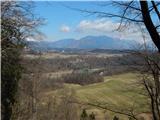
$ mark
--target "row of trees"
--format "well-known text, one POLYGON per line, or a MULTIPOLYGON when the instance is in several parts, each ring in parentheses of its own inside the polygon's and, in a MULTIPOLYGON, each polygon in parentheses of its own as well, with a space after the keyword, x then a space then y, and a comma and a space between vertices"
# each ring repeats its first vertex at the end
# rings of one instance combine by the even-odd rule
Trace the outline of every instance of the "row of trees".
MULTIPOLYGON (((106 57, 102 56, 102 57, 93 56, 89 54, 90 55, 82 55, 74 57, 60 58, 40 58, 42 59, 36 58, 34 59, 26 58, 23 61, 23 65, 27 66, 25 73, 29 74, 30 73, 34 72, 38 68, 45 73, 61 71, 68 70, 74 70, 76 71, 85 69, 89 69, 91 70, 97 68, 100 70, 96 72, 103 72, 106 74, 104 75, 109 75, 113 74, 120 73, 131 70, 130 67, 133 65, 132 60, 134 57, 136 60, 137 56, 129 55, 125 55, 122 57, 106 57), (37 61, 41 61, 41 66, 37 65, 39 64, 33 64, 37 61), (34 68, 30 69, 33 65, 35 66, 34 68), (126 63, 127 61, 127 65, 125 65, 126 63), (29 66, 31 67, 28 67, 29 66)), ((38 56, 37 54, 36 57, 38 56)))
POLYGON ((86 85, 95 83, 102 82, 104 81, 102 76, 101 76, 98 74, 90 73, 86 71, 78 73, 73 73, 62 76, 61 78, 64 83, 71 83, 75 84, 86 85))

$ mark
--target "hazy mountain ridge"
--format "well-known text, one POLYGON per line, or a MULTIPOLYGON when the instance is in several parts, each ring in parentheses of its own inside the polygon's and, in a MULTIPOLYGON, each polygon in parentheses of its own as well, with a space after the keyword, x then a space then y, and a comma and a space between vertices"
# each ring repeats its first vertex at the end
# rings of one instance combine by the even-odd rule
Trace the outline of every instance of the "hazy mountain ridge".
POLYGON ((34 41, 30 41, 28 42, 29 46, 33 49, 44 50, 54 50, 56 48, 68 48, 85 49, 118 49, 116 50, 128 49, 130 48, 130 44, 131 44, 129 41, 117 39, 106 36, 87 36, 85 37, 84 37, 78 40, 74 39, 64 39, 57 41, 40 41, 38 42, 34 41))

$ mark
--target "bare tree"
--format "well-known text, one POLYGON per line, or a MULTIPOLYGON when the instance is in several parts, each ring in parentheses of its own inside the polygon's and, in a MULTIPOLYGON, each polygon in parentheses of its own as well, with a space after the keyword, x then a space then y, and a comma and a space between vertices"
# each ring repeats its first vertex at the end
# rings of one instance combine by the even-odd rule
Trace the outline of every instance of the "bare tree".
POLYGON ((158 18, 157 18, 160 24, 160 12, 158 10, 158 4, 160 4, 160 3, 155 3, 154 1, 150 1, 152 2, 152 6, 149 10, 148 3, 147 1, 140 1, 141 8, 141 12, 143 19, 143 21, 150 35, 152 40, 158 49, 159 53, 160 51, 160 36, 158 32, 157 27, 159 27, 160 25, 159 23, 156 27, 153 22, 152 17, 150 14, 151 10, 152 11, 151 9, 154 9, 156 14, 157 14, 158 18))
POLYGON ((1 81, 2 89, 2 119, 7 120, 11 119, 12 113, 12 108, 16 101, 17 97, 16 95, 18 86, 18 82, 21 77, 22 72, 21 59, 21 52, 22 52, 25 45, 24 39, 25 40, 30 37, 32 37, 36 34, 40 34, 41 33, 37 31, 37 26, 38 26, 42 23, 41 19, 35 17, 33 13, 32 12, 32 4, 34 3, 27 2, 5 1, 1 1, 1 39, 2 67, 2 83, 1 81))
POLYGON ((137 52, 135 53, 141 60, 141 62, 136 62, 141 64, 138 65, 141 66, 139 69, 140 72, 142 77, 142 81, 140 81, 141 85, 143 85, 146 92, 143 94, 148 96, 150 100, 151 109, 153 117, 154 120, 160 120, 160 56, 156 54, 160 54, 158 53, 150 53, 152 52, 146 53, 147 52, 143 53, 139 52, 138 54, 137 52))
MULTIPOLYGON (((158 1, 141 1, 131 0, 129 1, 121 1, 103 2, 101 6, 106 7, 111 6, 109 5, 115 6, 117 12, 113 11, 113 12, 100 11, 92 10, 84 10, 76 8, 74 8, 68 7, 70 8, 74 10, 75 10, 90 14, 91 15, 96 15, 97 17, 106 18, 115 18, 119 20, 120 21, 119 26, 117 29, 119 30, 123 28, 128 27, 132 23, 136 25, 145 25, 146 29, 148 32, 151 38, 151 39, 157 48, 160 53, 160 34, 159 36, 160 30, 160 14, 159 10, 160 2, 158 1)), ((131 30, 133 29, 131 28, 130 28, 131 30)))
MULTIPOLYGON (((12 118, 13 120, 20 119, 18 120, 25 119, 30 119, 35 120, 39 119, 39 114, 40 114, 39 110, 40 98, 41 98, 40 95, 42 92, 41 84, 43 80, 43 78, 41 76, 42 72, 40 71, 42 70, 41 63, 41 54, 38 56, 40 57, 35 60, 37 61, 32 61, 32 64, 35 65, 39 66, 35 71, 29 74, 25 73, 25 70, 24 73, 23 72, 22 77, 19 82, 18 84, 17 101, 15 105, 12 107, 14 108, 13 111, 12 118)), ((27 65, 23 63, 23 65, 26 69, 28 65, 27 63, 27 65)))

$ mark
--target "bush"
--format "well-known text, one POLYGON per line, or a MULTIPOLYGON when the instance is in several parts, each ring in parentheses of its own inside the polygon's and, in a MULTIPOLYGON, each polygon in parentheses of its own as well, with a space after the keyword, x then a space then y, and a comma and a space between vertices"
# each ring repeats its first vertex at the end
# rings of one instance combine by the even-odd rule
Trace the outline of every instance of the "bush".
POLYGON ((89 120, 97 120, 95 118, 95 114, 92 112, 89 116, 89 120))
POLYGON ((113 120, 118 120, 120 119, 116 116, 114 116, 113 120))

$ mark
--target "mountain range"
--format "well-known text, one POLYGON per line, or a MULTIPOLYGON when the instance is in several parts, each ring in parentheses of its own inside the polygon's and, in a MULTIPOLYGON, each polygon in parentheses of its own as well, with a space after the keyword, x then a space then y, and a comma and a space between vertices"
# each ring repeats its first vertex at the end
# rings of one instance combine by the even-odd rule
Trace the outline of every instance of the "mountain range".
POLYGON ((56 41, 44 41, 46 40, 40 41, 28 41, 28 43, 29 47, 35 50, 53 50, 59 48, 68 49, 66 48, 75 49, 115 49, 119 50, 132 48, 131 47, 132 43, 131 41, 123 40, 116 38, 114 38, 106 36, 87 36, 77 40, 75 39, 64 39, 56 41))

